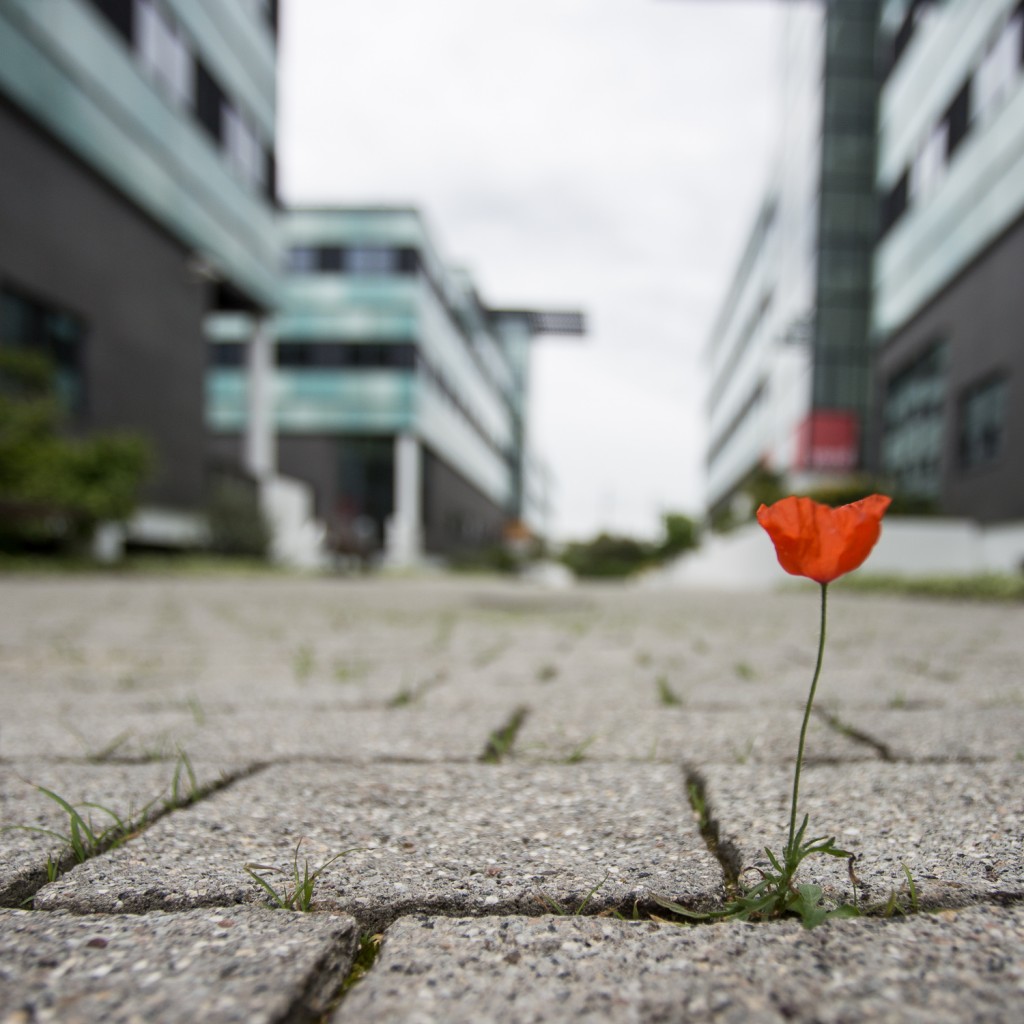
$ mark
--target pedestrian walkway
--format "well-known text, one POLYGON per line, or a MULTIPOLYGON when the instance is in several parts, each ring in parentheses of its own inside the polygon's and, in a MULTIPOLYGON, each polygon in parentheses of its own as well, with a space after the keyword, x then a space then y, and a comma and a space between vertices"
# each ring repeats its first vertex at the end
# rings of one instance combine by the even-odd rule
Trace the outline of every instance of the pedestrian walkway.
MULTIPOLYGON (((755 595, 585 586, 561 591, 487 579, 6 577, 0 584, 0 824, 0 887, 0 1023, 59 1021, 502 1021, 1018 1021, 1024 1014, 1024 621, 1019 606, 913 600, 833 591, 825 667, 808 739, 800 802, 815 833, 832 834, 854 854, 859 904, 890 911, 804 930, 799 923, 664 924, 658 896, 707 912, 785 841, 793 757, 817 641, 818 591, 811 583, 755 595), (285 903, 311 902, 309 914, 274 908, 271 890, 285 903), (366 973, 342 995, 357 962, 366 973), (298 883, 324 865, 304 895, 298 883)), ((848 862, 807 860, 800 876, 840 902, 855 898, 848 862)))

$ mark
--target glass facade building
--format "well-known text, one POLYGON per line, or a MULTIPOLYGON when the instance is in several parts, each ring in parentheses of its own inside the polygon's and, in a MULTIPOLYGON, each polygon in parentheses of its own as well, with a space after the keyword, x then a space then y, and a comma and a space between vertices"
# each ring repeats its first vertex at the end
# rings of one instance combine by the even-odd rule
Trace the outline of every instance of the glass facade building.
POLYGON ((713 514, 728 508, 759 468, 777 471, 794 491, 862 469, 877 475, 898 491, 928 499, 941 512, 989 521, 1024 518, 1024 405, 1019 396, 1024 354, 1019 326, 1024 317, 1018 270, 1024 260, 1024 4, 1019 0, 822 0, 790 10, 781 158, 709 344, 710 386, 709 507, 713 514))
POLYGON ((871 254, 877 228, 874 191, 877 4, 872 0, 831 0, 819 4, 791 5, 785 15, 781 132, 768 190, 708 343, 709 391, 708 504, 713 516, 728 511, 753 475, 764 468, 800 481, 850 472, 865 465, 869 396, 870 350, 869 335, 871 254))
POLYGON ((1018 0, 950 0, 940 4, 887 4, 883 14, 883 38, 891 43, 895 59, 880 92, 878 182, 884 217, 874 265, 872 324, 880 423, 879 468, 901 488, 933 497, 942 511, 989 521, 1024 518, 1024 291, 1020 286, 1024 254, 1024 5, 1018 0))
POLYGON ((144 501, 168 514, 193 515, 204 503, 207 485, 204 418, 205 316, 214 309, 272 310, 277 305, 280 285, 274 151, 276 130, 276 4, 260 0, 3 0, 0 14, 0 345, 39 349, 53 360, 70 427, 82 431, 124 429, 140 432, 151 441, 157 464, 144 501))
MULTIPOLYGON (((498 543, 509 520, 524 520, 536 527, 542 519, 543 488, 537 486, 538 467, 528 450, 525 428, 530 342, 540 332, 583 333, 580 314, 494 309, 482 303, 468 275, 441 261, 420 212, 410 208, 293 209, 282 216, 287 271, 281 309, 270 323, 273 350, 271 386, 277 465, 285 473, 313 484, 318 514, 328 525, 333 544, 341 551, 368 543, 398 561, 498 543)), ((249 425, 249 318, 240 313, 212 317, 207 413, 214 456, 237 460, 249 425)))

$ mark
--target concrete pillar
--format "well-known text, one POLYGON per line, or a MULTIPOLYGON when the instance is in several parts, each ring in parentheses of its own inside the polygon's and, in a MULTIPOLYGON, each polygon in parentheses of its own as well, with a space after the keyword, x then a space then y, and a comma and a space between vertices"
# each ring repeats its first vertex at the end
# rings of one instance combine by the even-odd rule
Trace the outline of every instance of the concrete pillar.
POLYGON ((273 407, 272 382, 274 358, 274 340, 268 318, 257 318, 248 346, 247 371, 247 416, 244 443, 244 466, 256 479, 263 480, 275 474, 276 466, 276 440, 273 407))
POLYGON ((394 566, 412 566, 422 559, 421 487, 422 469, 422 455, 419 441, 413 434, 404 433, 396 436, 394 444, 394 513, 387 523, 386 534, 385 557, 388 564, 394 566))

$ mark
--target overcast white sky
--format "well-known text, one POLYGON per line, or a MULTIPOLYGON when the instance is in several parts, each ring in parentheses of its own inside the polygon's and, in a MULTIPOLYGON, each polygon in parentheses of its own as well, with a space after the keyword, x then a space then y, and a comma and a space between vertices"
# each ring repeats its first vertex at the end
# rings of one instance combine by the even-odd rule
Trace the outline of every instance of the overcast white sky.
POLYGON ((704 384, 701 352, 764 185, 775 122, 782 4, 765 0, 287 0, 283 7, 279 141, 283 197, 290 203, 411 203, 423 209, 444 259, 471 269, 485 302, 498 307, 581 308, 590 321, 586 340, 543 336, 534 348, 531 443, 556 474, 553 535, 561 539, 588 537, 601 530, 656 536, 663 510, 703 510, 704 384))

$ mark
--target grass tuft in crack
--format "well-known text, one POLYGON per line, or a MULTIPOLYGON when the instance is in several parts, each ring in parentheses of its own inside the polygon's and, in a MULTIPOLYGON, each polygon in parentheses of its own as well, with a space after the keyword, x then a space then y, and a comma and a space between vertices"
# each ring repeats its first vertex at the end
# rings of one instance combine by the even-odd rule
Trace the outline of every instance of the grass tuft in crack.
POLYGON ((522 706, 516 708, 506 723, 491 733, 479 758, 482 763, 496 764, 505 759, 512 751, 518 733, 528 714, 528 709, 522 706))
POLYGON ((379 954, 384 934, 377 934, 364 934, 360 936, 359 945, 351 970, 341 987, 338 997, 339 1002, 347 994, 350 989, 361 981, 371 970, 379 954))
POLYGON ((660 704, 667 707, 674 706, 681 706, 683 702, 682 698, 672 689, 666 676, 662 675, 657 677, 655 682, 658 693, 658 697, 660 704))
MULTIPOLYGON (((231 781, 223 778, 220 782, 201 786, 188 755, 180 750, 167 796, 166 791, 150 800, 137 811, 130 808, 124 817, 105 805, 92 801, 83 801, 76 805, 48 787, 36 785, 35 789, 60 807, 67 817, 66 831, 31 825, 7 825, 0 827, 0 831, 23 831, 51 837, 60 844, 58 850, 47 854, 45 869, 45 883, 53 882, 71 867, 117 847, 130 840, 166 813, 188 806, 231 781), (95 815, 104 816, 97 825, 95 815)), ((41 883, 21 885, 20 904, 31 901, 41 883)))
POLYGON ((347 854, 355 852, 354 848, 336 853, 311 872, 308 859, 304 858, 304 863, 301 872, 298 863, 299 850, 304 838, 299 838, 293 854, 293 863, 290 871, 291 879, 278 891, 261 872, 281 873, 288 874, 288 870, 249 862, 242 867, 268 894, 276 908, 301 912, 309 912, 312 908, 316 885, 322 873, 336 861, 347 854))
POLYGON ((537 892, 537 898, 549 911, 558 916, 582 916, 599 890, 604 886, 610 876, 607 871, 604 876, 587 894, 575 910, 569 910, 538 887, 537 892))

